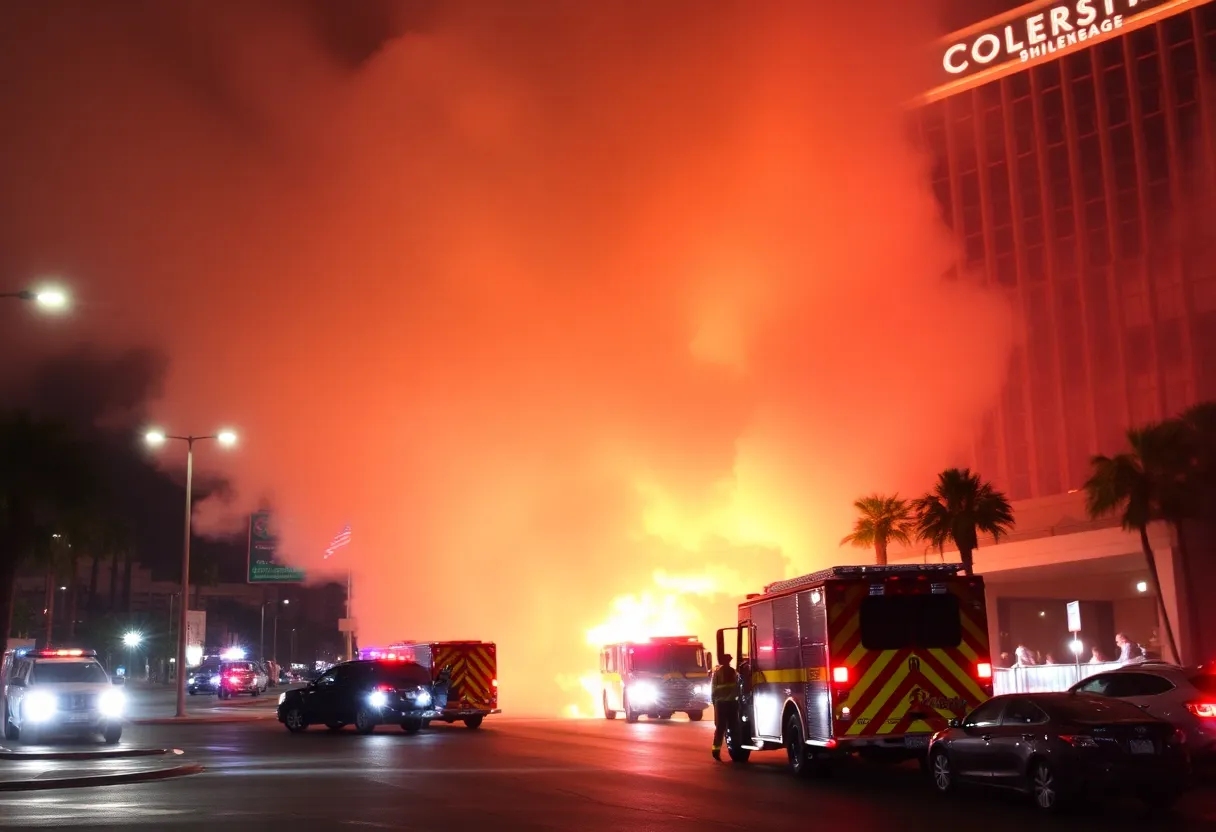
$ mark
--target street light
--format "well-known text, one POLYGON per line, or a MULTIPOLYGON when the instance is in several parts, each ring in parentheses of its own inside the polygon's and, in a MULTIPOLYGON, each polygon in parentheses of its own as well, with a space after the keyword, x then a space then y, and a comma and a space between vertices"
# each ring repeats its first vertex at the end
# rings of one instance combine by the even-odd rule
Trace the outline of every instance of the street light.
MULTIPOLYGON (((260 637, 259 642, 260 655, 259 659, 263 660, 266 658, 264 647, 264 634, 265 610, 267 606, 278 603, 275 599, 262 603, 261 608, 260 637)), ((274 620, 277 634, 277 608, 274 620)), ((281 603, 285 605, 289 604, 289 599, 283 599, 281 603)))
POLYGON ((47 311, 61 311, 67 308, 69 301, 67 293, 62 289, 52 286, 46 286, 36 289, 31 289, 14 292, 8 292, 0 293, 0 298, 12 298, 30 302, 47 311))
POLYGON ((145 434, 145 439, 151 446, 161 446, 168 440, 184 441, 187 447, 187 456, 185 494, 185 521, 182 562, 181 599, 179 614, 176 663, 178 670, 176 681, 176 718, 186 717, 186 674, 181 669, 186 667, 186 648, 188 613, 190 545, 191 536, 193 447, 195 442, 215 438, 221 445, 228 446, 235 444, 237 438, 235 432, 226 429, 210 435, 194 436, 169 435, 158 429, 150 429, 145 434))
POLYGON ((134 651, 142 643, 143 635, 136 631, 128 631, 123 635, 122 640, 127 649, 128 661, 127 678, 133 678, 134 660, 134 651))

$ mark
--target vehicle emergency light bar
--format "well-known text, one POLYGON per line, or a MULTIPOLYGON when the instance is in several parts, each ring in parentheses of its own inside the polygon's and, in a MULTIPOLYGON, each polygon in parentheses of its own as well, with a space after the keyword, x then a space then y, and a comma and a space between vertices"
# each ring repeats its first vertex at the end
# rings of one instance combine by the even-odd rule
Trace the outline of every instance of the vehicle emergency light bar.
POLYGON ((764 588, 764 594, 783 592, 797 587, 813 585, 836 579, 859 579, 874 576, 958 575, 963 569, 962 563, 940 563, 932 564, 846 566, 833 567, 810 574, 773 583, 764 588))
POLYGON ((30 651, 25 655, 37 658, 55 658, 78 657, 96 658, 96 650, 87 650, 76 648, 60 648, 58 649, 43 649, 35 651, 30 651))

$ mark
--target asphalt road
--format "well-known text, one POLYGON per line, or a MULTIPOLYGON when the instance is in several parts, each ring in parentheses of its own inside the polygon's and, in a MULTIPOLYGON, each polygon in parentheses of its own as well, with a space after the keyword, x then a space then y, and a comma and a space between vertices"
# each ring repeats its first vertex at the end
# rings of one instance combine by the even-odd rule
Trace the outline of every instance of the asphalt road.
POLYGON ((1032 828, 1068 830, 1144 828, 1216 829, 1216 790, 1189 794, 1170 820, 1148 816, 1133 800, 1087 807, 1065 818, 1045 820, 1018 797, 975 793, 939 799, 915 767, 858 763, 846 766, 828 781, 796 781, 786 770, 780 753, 756 754, 748 765, 717 764, 709 757, 710 725, 682 722, 627 725, 621 721, 538 721, 491 717, 480 731, 441 724, 413 737, 386 726, 370 737, 315 729, 293 736, 272 720, 234 724, 130 726, 121 744, 170 746, 186 750, 183 758, 207 766, 204 774, 153 783, 0 796, 0 828, 127 828, 147 830, 267 830, 289 824, 307 829, 507 830, 615 830, 798 829, 835 823, 848 830, 981 828, 986 832, 1032 828))

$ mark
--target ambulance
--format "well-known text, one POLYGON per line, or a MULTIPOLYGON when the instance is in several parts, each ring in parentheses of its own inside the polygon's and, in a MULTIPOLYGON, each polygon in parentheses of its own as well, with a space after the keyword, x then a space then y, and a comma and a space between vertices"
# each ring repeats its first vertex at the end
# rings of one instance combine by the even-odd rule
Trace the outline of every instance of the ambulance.
POLYGON ((700 721, 710 703, 709 675, 712 669, 711 657, 699 637, 693 636, 672 636, 616 643, 604 646, 600 652, 603 713, 606 719, 614 719, 622 713, 628 723, 636 722, 642 714, 651 719, 669 719, 677 712, 686 713, 690 721, 700 721))
POLYGON ((398 660, 415 662, 431 670, 433 682, 438 682, 445 668, 450 668, 450 682, 446 707, 442 708, 440 719, 448 723, 463 721, 466 726, 473 729, 480 728, 485 716, 499 713, 496 645, 490 642, 474 641, 400 641, 383 648, 368 648, 360 650, 360 658, 398 660))
POLYGON ((960 563, 918 565, 840 566, 766 586, 762 593, 749 595, 738 605, 738 626, 717 631, 717 654, 732 653, 739 673, 739 721, 727 729, 726 746, 732 760, 745 763, 753 751, 784 750, 794 773, 824 772, 836 758, 850 753, 881 760, 923 759, 931 736, 993 695, 983 578, 963 575, 960 563))

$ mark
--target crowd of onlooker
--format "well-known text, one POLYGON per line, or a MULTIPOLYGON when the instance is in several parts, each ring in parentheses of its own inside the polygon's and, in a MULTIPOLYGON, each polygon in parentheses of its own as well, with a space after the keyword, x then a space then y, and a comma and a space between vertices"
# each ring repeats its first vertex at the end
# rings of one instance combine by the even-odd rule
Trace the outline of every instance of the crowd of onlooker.
MULTIPOLYGON (((1118 633, 1115 638, 1115 652, 1109 656, 1097 645, 1092 646, 1089 657, 1086 661, 1091 664, 1110 662, 1117 662, 1127 664, 1145 661, 1155 656, 1149 649, 1132 640, 1124 633, 1118 633)), ((1031 649, 1019 644, 1012 657, 1007 652, 1000 654, 1000 667, 1025 667, 1043 665, 1051 665, 1059 663, 1053 654, 1031 649)), ((1065 661, 1066 665, 1074 661, 1065 661)))

